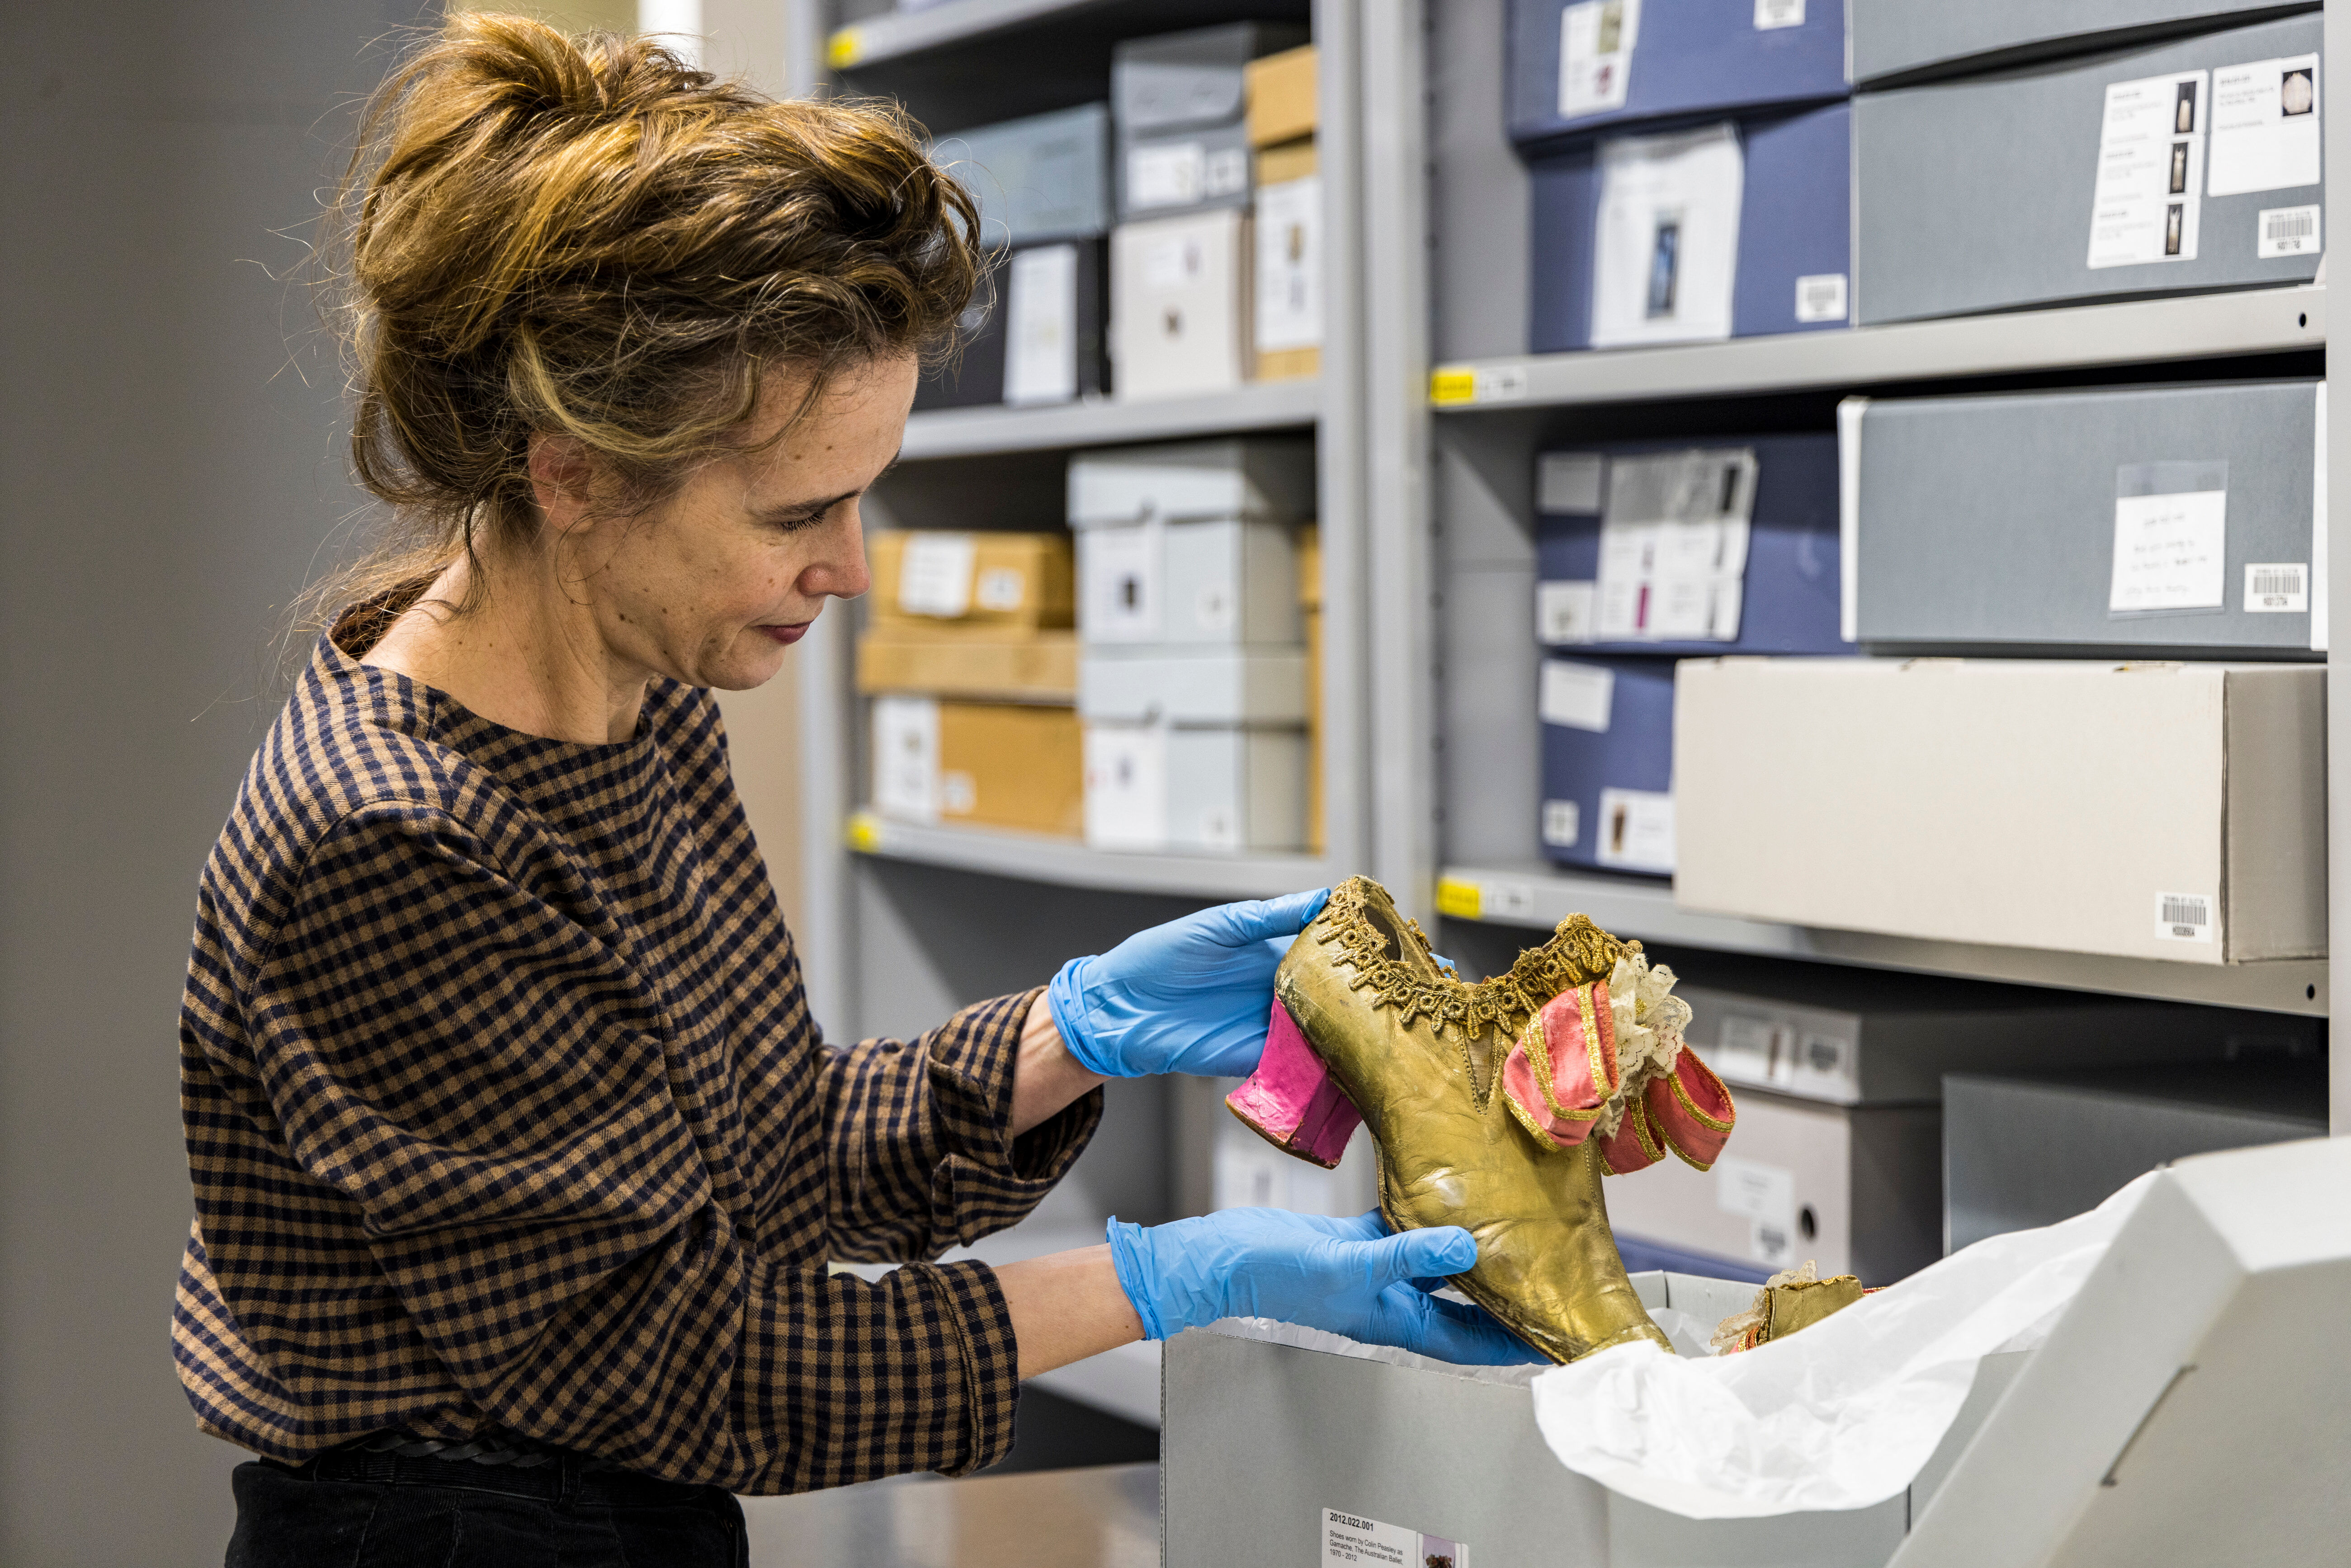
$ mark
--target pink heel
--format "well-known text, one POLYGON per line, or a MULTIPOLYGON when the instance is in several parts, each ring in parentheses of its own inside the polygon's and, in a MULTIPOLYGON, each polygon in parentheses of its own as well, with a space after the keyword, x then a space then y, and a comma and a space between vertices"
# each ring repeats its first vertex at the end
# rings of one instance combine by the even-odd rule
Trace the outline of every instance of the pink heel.
POLYGON ((1257 1071, 1226 1099, 1230 1111, 1255 1132, 1287 1153, 1328 1169, 1335 1168, 1363 1116, 1339 1088, 1279 999, 1272 1006, 1266 1046, 1257 1071))

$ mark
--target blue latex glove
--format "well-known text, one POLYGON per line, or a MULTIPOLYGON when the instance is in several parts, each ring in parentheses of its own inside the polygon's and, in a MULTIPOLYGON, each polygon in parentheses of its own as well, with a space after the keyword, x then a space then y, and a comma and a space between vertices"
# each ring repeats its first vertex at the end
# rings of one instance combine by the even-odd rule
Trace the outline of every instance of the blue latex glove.
POLYGON ((1091 1071, 1113 1078, 1179 1072, 1207 1076, 1245 1076, 1255 1070, 1265 1043, 1274 975, 1291 939, 1320 913, 1330 894, 1325 888, 1271 900, 1234 903, 1202 911, 1133 936, 1105 955, 1070 960, 1050 984, 1049 1003, 1057 1030, 1073 1056, 1091 1071))
POLYGON ((1430 1291, 1476 1262, 1476 1244, 1468 1230, 1445 1226, 1390 1235, 1376 1211, 1352 1218, 1331 1218, 1275 1209, 1237 1208, 1148 1228, 1111 1219, 1106 1229, 1120 1283, 1153 1340, 1231 1316, 1265 1317, 1329 1330, 1364 1343, 1391 1345, 1456 1364, 1519 1364, 1543 1360, 1479 1307, 1436 1298, 1430 1291))

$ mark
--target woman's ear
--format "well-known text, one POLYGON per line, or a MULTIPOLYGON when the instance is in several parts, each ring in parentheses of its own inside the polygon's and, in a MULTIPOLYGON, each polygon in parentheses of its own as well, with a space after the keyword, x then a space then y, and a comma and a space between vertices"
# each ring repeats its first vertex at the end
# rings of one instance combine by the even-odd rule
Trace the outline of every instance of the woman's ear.
POLYGON ((591 525, 590 488, 593 468, 587 446, 575 437, 535 431, 528 439, 528 467, 535 500, 542 519, 552 534, 560 536, 583 531, 591 525))

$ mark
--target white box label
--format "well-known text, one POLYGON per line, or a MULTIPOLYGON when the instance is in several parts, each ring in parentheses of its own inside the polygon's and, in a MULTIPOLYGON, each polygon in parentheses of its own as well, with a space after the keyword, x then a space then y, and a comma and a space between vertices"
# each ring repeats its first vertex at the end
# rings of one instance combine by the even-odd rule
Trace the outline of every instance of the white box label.
POLYGON ((1546 845, 1561 848, 1573 848, 1580 838, 1580 806, 1575 800, 1547 800, 1542 803, 1541 831, 1542 841, 1546 845))
POLYGON ((976 555, 976 539, 968 533, 917 530, 907 537, 903 551, 897 591, 899 608, 904 613, 953 619, 968 612, 976 555))
POLYGON ((1077 397, 1077 248, 1073 246, 1048 246, 1021 252, 1011 257, 1007 289, 1007 356, 1003 392, 1007 405, 1024 406, 1071 402, 1077 397))
POLYGON ((1562 118, 1571 120, 1622 108, 1626 101, 1630 68, 1638 29, 1640 0, 1588 0, 1567 6, 1562 13, 1558 110, 1562 118))
POLYGON ((1225 148, 1208 155, 1204 162, 1203 194, 1210 199, 1238 193, 1247 189, 1249 177, 1249 153, 1244 148, 1225 148))
POLYGON ((1539 581, 1537 589, 1538 641, 1546 644, 1561 645, 1591 643, 1594 638, 1597 584, 1591 580, 1539 581))
POLYGON ((1614 463, 1601 537, 1593 639, 1603 641, 1734 641, 1739 636, 1752 502, 1758 469, 1751 449, 1691 451, 1619 459, 1614 463))
POLYGON ((940 804, 938 703, 930 697, 878 697, 873 704, 873 800, 876 809, 887 814, 926 823, 937 821, 940 804))
POLYGON ((1086 841, 1092 848, 1150 852, 1165 850, 1169 838, 1166 780, 1166 732, 1157 726, 1087 725, 1084 733, 1084 822, 1086 841))
POLYGON ((1483 915, 1510 919, 1531 920, 1534 918, 1535 899, 1533 888, 1529 883, 1488 883, 1482 889, 1481 904, 1483 915))
POLYGON ((1717 1207, 1722 1212, 1768 1223, 1788 1231, 1794 1228, 1796 1204, 1795 1181, 1792 1169, 1723 1155, 1713 1165, 1717 1207))
POLYGON ((1320 1519, 1322 1540, 1322 1568, 1352 1568, 1360 1564, 1374 1564, 1388 1568, 1469 1568, 1466 1545, 1336 1510, 1324 1509, 1320 1519))
POLYGON ((1544 454, 1538 467, 1537 508, 1545 513, 1597 514, 1602 510, 1607 459, 1601 454, 1544 454))
POLYGON ((1756 30, 1769 30, 1800 26, 1804 24, 1806 9, 1805 0, 1755 0, 1753 14, 1753 26, 1756 30))
POLYGON ((1601 194, 1593 244, 1591 340, 1594 349, 1727 339, 1730 336, 1737 247, 1743 198, 1743 152, 1735 128, 1726 124, 1692 131, 1603 141, 1599 152, 1601 194))
POLYGON ((2220 607, 2224 601, 2226 490, 2210 490, 2179 494, 2118 497, 2116 501, 2115 535, 2109 607, 2115 612, 2220 607))
POLYGON ((1078 546, 1083 580, 1080 620, 1081 639, 1089 643, 1128 643, 1155 641, 1159 635, 1161 622, 1159 574, 1160 539, 1157 527, 1148 524, 1136 527, 1095 528, 1081 531, 1078 546))
POLYGON ((1256 346, 1261 352, 1319 346, 1323 335, 1321 280, 1321 235, 1322 192, 1319 175, 1264 186, 1258 193, 1256 223, 1256 346))
POLYGON ((1593 733, 1606 734, 1611 727, 1614 672, 1607 667, 1559 660, 1543 660, 1539 686, 1539 716, 1544 722, 1593 733))
POLYGON ((2306 563, 2249 563, 2245 569, 2244 612, 2250 613, 2307 613, 2309 576, 2306 563))
POLYGON ((976 601, 982 610, 998 612, 1009 612, 1019 609, 1025 598, 1025 574, 1016 568, 994 568, 978 575, 976 601))
POLYGON ((2323 247, 2320 206, 2313 205, 2262 210, 2257 216, 2256 248, 2257 259, 2273 259, 2294 255, 2317 254, 2323 247))
POLYGON ((2314 54, 2216 68, 2211 75, 2212 98, 2206 193, 2214 197, 2318 184, 2321 178, 2321 141, 2317 55, 2314 54))
POLYGON ((1202 200, 1207 174, 1206 148, 1202 142, 1191 141, 1134 147, 1128 152, 1126 167, 1128 205, 1134 211, 1194 204, 1202 200))
POLYGON ((1599 800, 1595 857, 1601 864, 1609 868, 1664 873, 1673 873, 1676 863, 1675 798, 1669 793, 1604 788, 1599 800))
POLYGON ((2158 893, 2156 935, 2158 939, 2210 944, 2213 939, 2213 897, 2208 894, 2158 893))
POLYGON ((2202 70, 2109 84, 2105 91, 2087 258, 2088 267, 2097 268, 2194 259, 2197 255, 2205 144, 2207 73, 2202 70))
POLYGON ((1848 314, 1848 275, 1840 274, 1802 276, 1796 280, 1795 316, 1800 323, 1837 322, 1846 320, 1848 314))

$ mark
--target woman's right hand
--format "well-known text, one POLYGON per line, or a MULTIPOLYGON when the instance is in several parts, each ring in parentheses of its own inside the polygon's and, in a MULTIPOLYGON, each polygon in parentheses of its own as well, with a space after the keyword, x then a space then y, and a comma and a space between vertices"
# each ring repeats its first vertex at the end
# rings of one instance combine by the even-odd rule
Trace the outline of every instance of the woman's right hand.
POLYGON ((1331 1218, 1275 1209, 1238 1208, 1148 1228, 1111 1220, 1107 1228, 1118 1281, 1152 1340, 1228 1317, 1266 1317, 1328 1330, 1366 1343, 1391 1345, 1456 1364, 1511 1364, 1542 1360, 1480 1308, 1431 1295, 1444 1276, 1464 1272, 1476 1262, 1476 1244, 1468 1231, 1449 1226, 1390 1234, 1376 1211, 1352 1218, 1331 1218))

